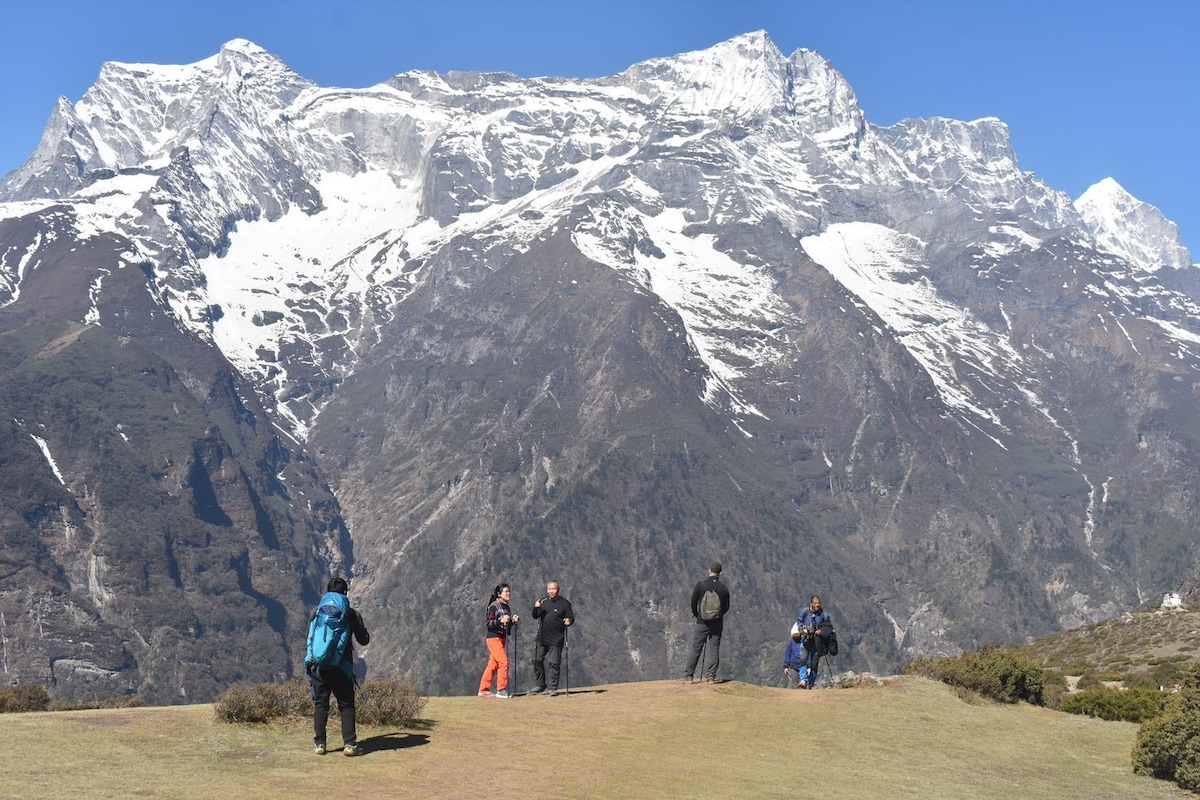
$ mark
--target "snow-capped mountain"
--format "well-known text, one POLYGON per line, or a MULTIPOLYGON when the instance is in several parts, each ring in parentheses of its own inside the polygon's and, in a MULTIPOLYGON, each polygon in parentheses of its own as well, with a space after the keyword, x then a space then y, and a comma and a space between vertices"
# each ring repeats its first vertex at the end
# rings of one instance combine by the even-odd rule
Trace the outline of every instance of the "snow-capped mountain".
POLYGON ((1088 188, 1074 203, 1087 228, 1099 245, 1135 266, 1152 272, 1162 268, 1185 269, 1193 266, 1190 253, 1182 246, 1177 225, 1164 217, 1156 208, 1132 197, 1113 178, 1106 178, 1088 188))
MULTIPOLYGON (((384 672, 414 675, 432 691, 470 690, 470 681, 445 669, 476 643, 476 607, 502 578, 527 588, 557 575, 581 613, 607 622, 579 631, 593 657, 572 667, 594 681, 664 676, 677 668, 688 619, 680 598, 712 557, 736 565, 742 678, 773 677, 777 633, 808 592, 835 596, 852 665, 886 669, 909 655, 1040 633, 1121 611, 1194 574, 1192 426, 1200 342, 1196 297, 1156 276, 1193 270, 1174 225, 1106 179, 1074 202, 1021 168, 1001 120, 912 119, 887 128, 870 124, 845 79, 813 51, 784 55, 761 31, 596 80, 526 79, 502 73, 404 73, 369 89, 320 88, 250 42, 235 39, 212 58, 187 66, 109 64, 79 103, 59 102, 36 152, 0 189, 0 331, 12 344, 13 442, 41 488, 13 501, 12 536, 35 535, 37 572, 0 603, 8 618, 30 614, 34 586, 57 597, 58 619, 85 618, 110 641, 108 655, 87 660, 64 633, 57 646, 101 687, 162 685, 170 656, 154 659, 141 598, 209 597, 216 573, 261 611, 260 627, 283 654, 255 674, 294 671, 297 631, 326 571, 353 569, 352 596, 378 632, 367 659, 384 672), (117 503, 132 525, 149 519, 127 495, 155 496, 176 522, 152 525, 141 546, 167 550, 139 573, 166 576, 161 586, 111 572, 125 551, 102 509, 117 503), (125 447, 140 406, 176 409, 185 395, 190 412, 152 417, 155 442, 129 446, 146 479, 97 501, 117 440, 125 447), (141 379, 25 398, 17 391, 75 358, 141 379), (176 538, 193 542, 181 562, 176 538)), ((155 620, 181 661, 200 661, 211 633, 182 619, 155 620)), ((36 674, 49 646, 26 634, 8 637, 23 674, 36 674)), ((209 691, 175 670, 189 697, 209 691)))

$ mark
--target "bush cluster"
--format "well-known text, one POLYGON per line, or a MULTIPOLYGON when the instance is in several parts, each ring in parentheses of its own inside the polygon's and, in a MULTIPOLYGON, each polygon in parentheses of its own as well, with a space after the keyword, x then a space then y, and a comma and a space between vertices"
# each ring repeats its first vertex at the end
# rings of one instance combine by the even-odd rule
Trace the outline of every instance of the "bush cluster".
POLYGON ((45 688, 37 684, 18 684, 13 686, 0 687, 0 713, 29 712, 45 711, 49 708, 50 696, 45 688))
POLYGON ((124 696, 72 703, 62 700, 52 700, 48 691, 40 684, 16 684, 8 687, 0 687, 0 713, 47 711, 63 711, 136 707, 141 706, 142 702, 138 697, 124 696))
POLYGON ((1191 666, 1184 670, 1180 691, 1169 698, 1162 715, 1144 722, 1138 732, 1132 756, 1133 768, 1136 773, 1173 781, 1188 791, 1200 791, 1200 666, 1191 666))
POLYGON ((1118 689, 1112 688, 1095 688, 1080 691, 1063 698, 1061 708, 1064 712, 1085 715, 1111 721, 1143 722, 1160 715, 1169 696, 1155 689, 1145 688, 1118 689))
MULTIPOLYGON (((258 724, 289 718, 309 718, 313 712, 313 700, 307 679, 296 678, 280 683, 262 683, 254 685, 239 685, 232 687, 219 697, 215 704, 215 713, 219 720, 231 723, 258 724)), ((410 680, 390 679, 370 679, 364 682, 355 703, 357 723, 365 725, 405 727, 412 723, 427 704, 410 680)), ((336 704, 330 711, 336 715, 336 704)))
POLYGON ((905 673, 924 675, 998 701, 1012 703, 1022 701, 1037 705, 1044 705, 1043 687, 1044 677, 1042 667, 1031 658, 990 645, 978 651, 943 659, 920 658, 907 668, 905 673))
POLYGON ((231 723, 260 724, 287 717, 300 717, 312 714, 312 702, 309 685, 305 679, 295 678, 281 683, 262 683, 254 685, 239 684, 231 687, 218 698, 215 704, 215 713, 219 720, 231 723))
POLYGON ((358 722, 365 725, 407 727, 415 720, 426 705, 427 699, 421 695, 411 681, 391 678, 387 679, 370 679, 364 682, 363 691, 356 703, 356 715, 358 722))

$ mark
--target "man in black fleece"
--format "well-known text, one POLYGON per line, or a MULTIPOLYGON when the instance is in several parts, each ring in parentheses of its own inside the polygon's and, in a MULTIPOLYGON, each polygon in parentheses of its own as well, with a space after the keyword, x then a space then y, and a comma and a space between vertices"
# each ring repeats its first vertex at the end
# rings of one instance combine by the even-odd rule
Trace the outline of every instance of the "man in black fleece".
POLYGON ((692 650, 682 682, 690 684, 703 651, 705 663, 701 665, 703 680, 715 682, 719 659, 719 654, 724 615, 728 613, 730 606, 730 595, 726 586, 720 582, 722 566, 718 561, 710 566, 707 578, 697 582, 692 593, 690 607, 696 622, 693 635, 692 650), (715 598, 706 596, 710 592, 715 593, 715 598))
POLYGON ((547 596, 535 602, 532 616, 539 621, 533 659, 535 686, 529 694, 538 694, 549 689, 549 697, 557 696, 562 653, 566 637, 566 630, 574 621, 573 609, 570 602, 559 594, 559 585, 557 581, 549 581, 546 588, 547 596), (545 667, 546 662, 550 665, 548 683, 545 667))

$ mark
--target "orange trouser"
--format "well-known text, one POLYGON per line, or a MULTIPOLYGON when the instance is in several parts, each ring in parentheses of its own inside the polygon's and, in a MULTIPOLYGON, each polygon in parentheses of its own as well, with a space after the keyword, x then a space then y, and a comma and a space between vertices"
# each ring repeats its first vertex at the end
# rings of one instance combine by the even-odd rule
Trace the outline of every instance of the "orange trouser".
POLYGON ((497 692, 507 689, 508 682, 508 659, 506 651, 506 639, 489 637, 486 642, 489 653, 489 660, 480 683, 479 691, 489 691, 494 675, 497 679, 497 692))

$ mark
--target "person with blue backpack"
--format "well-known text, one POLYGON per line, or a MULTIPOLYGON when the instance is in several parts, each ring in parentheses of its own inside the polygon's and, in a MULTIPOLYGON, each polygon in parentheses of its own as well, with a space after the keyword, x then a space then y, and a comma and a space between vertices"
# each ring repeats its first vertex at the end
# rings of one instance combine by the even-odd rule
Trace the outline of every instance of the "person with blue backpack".
POLYGON ((320 756, 326 753, 326 732, 331 694, 336 698, 340 717, 344 756, 357 756, 363 754, 356 737, 355 685, 353 670, 353 640, 365 646, 371 639, 360 615, 350 606, 347 595, 348 583, 338 576, 330 580, 310 622, 306 647, 305 666, 312 688, 314 703, 314 752, 320 756))
POLYGON ((798 615, 794 629, 800 636, 800 642, 806 654, 799 676, 799 689, 814 689, 818 674, 818 667, 820 659, 825 653, 828 641, 832 635, 833 628, 829 614, 823 610, 821 598, 813 594, 808 605, 798 615))

